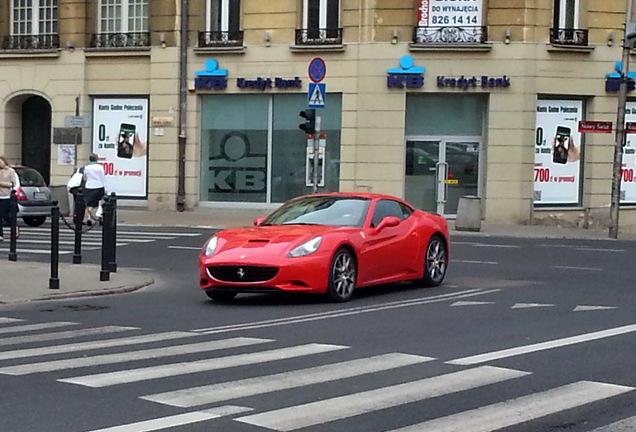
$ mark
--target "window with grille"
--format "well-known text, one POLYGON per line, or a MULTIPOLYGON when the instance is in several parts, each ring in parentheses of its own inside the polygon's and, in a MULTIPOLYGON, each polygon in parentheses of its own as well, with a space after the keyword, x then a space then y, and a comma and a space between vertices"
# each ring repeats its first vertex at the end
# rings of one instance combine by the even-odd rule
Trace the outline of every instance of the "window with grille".
POLYGON ((58 11, 57 0, 12 0, 11 33, 14 36, 57 34, 57 13, 58 11))
POLYGON ((578 0, 555 0, 555 27, 563 29, 574 29, 578 27, 579 23, 579 9, 578 0))
POLYGON ((303 0, 303 9, 301 37, 297 42, 304 43, 308 43, 323 41, 332 41, 337 43, 341 43, 341 31, 339 27, 340 11, 340 0, 303 0))
POLYGON ((148 0, 100 0, 99 15, 99 33, 135 33, 148 31, 148 0))
POLYGON ((207 31, 214 32, 234 32, 239 30, 240 26, 240 0, 206 0, 208 13, 206 27, 207 31))

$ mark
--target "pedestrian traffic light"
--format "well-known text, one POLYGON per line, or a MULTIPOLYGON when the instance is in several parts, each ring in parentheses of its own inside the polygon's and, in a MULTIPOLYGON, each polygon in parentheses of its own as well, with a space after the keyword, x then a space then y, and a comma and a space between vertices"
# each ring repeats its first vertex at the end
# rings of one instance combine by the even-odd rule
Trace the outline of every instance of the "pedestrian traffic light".
POLYGON ((308 134, 315 134, 315 124, 316 116, 315 109, 306 109, 299 113, 300 117, 304 118, 306 122, 299 124, 299 128, 304 131, 308 134))

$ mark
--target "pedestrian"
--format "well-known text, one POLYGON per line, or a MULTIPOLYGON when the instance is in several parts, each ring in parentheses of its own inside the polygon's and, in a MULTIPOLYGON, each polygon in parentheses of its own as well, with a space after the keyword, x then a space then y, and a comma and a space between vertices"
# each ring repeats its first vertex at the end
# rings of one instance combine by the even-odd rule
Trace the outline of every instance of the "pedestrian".
POLYGON ((99 219, 94 216, 93 210, 99 206, 102 199, 105 195, 106 191, 106 179, 104 169, 98 162, 99 156, 92 152, 89 156, 89 163, 84 168, 84 174, 85 182, 83 191, 86 208, 85 212, 86 224, 90 226, 99 219))
POLYGON ((4 241, 4 237, 3 229, 5 224, 9 226, 10 207, 11 203, 10 200, 11 192, 15 187, 17 183, 17 176, 15 171, 10 167, 6 158, 0 155, 0 241, 4 241))

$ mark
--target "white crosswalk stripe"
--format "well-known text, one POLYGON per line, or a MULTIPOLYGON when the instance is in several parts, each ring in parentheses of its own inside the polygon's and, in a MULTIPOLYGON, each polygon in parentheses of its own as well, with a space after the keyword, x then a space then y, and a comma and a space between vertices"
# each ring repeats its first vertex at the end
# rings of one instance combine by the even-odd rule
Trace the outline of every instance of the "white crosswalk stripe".
MULTIPOLYGON (((117 231, 117 246, 125 246, 131 244, 142 244, 154 242, 160 240, 173 240, 179 238, 189 238, 203 235, 205 231, 197 232, 177 232, 169 231, 165 232, 136 230, 131 227, 119 227, 117 231)), ((32 227, 21 229, 19 238, 16 245, 18 254, 49 254, 51 234, 49 226, 33 228, 32 227)), ((88 251, 101 249, 102 237, 101 229, 95 227, 82 233, 82 251, 88 251)), ((64 255, 74 253, 75 233, 61 224, 59 242, 60 249, 59 254, 64 255)), ((0 249, 0 253, 8 253, 10 248, 7 241, 0 249)))
POLYGON ((583 381, 567 385, 539 393, 491 405, 391 431, 392 432, 417 432, 424 431, 447 432, 454 432, 462 430, 473 432, 489 432, 532 420, 562 411, 605 399, 634 390, 634 388, 609 384, 583 381))
MULTIPOLYGON (((0 377, 68 371, 65 375, 51 378, 59 382, 97 388, 136 383, 131 388, 139 399, 182 409, 202 408, 195 411, 172 412, 166 417, 133 417, 131 423, 117 424, 117 419, 86 432, 140 432, 166 430, 226 417, 255 430, 292 431, 321 426, 330 430, 346 430, 340 424, 361 416, 399 407, 409 415, 397 416, 381 430, 392 432, 459 432, 493 432, 633 392, 636 387, 582 380, 536 391, 523 391, 531 386, 517 384, 535 379, 532 372, 493 366, 444 362, 451 372, 427 374, 428 363, 434 371, 443 363, 436 358, 396 352, 360 357, 348 346, 314 343, 271 347, 277 340, 242 336, 214 339, 220 336, 197 332, 173 331, 115 336, 109 334, 128 331, 144 331, 135 327, 108 326, 57 331, 61 327, 82 325, 74 322, 36 323, 0 316, 0 332, 14 336, 0 339, 0 346, 30 343, 25 348, 0 350, 0 377), (453 397, 463 392, 474 391, 487 386, 492 403, 462 411, 449 411, 438 417, 418 406, 432 399, 453 397), (226 381, 215 371, 253 365, 250 377, 226 381), (196 386, 160 389, 163 385, 170 386, 180 382, 168 378, 203 372, 196 386), (184 361, 180 356, 208 353, 203 360, 184 361), (287 360, 305 358, 313 364, 300 368, 287 360), (259 373, 259 366, 267 362, 275 373, 259 373), (136 361, 152 360, 152 366, 135 367, 136 361), (299 390, 303 395, 302 401, 287 397, 299 390), (91 368, 90 374, 78 375, 81 368, 91 368), (492 386, 499 386, 502 391, 494 392, 492 386), (239 353, 222 351, 237 348, 239 353), (336 360, 330 353, 340 352, 336 360), (276 393, 279 397, 262 397, 276 393), (87 339, 74 342, 79 336, 87 339), (144 391, 145 386, 154 392, 144 391)), ((593 430, 597 432, 628 430, 636 423, 636 416, 593 430)))
POLYGON ((262 343, 271 342, 271 340, 264 339, 244 338, 235 338, 191 344, 174 346, 114 354, 109 354, 71 359, 27 364, 0 368, 0 374, 11 375, 23 375, 84 367, 130 362, 138 360, 153 359, 165 357, 239 347, 262 343))
POLYGON ((227 368, 280 360, 345 349, 345 346, 320 344, 307 344, 304 345, 246 354, 242 354, 230 356, 183 363, 179 363, 107 373, 68 378, 58 381, 93 387, 103 387, 188 374, 198 372, 209 371, 227 368))

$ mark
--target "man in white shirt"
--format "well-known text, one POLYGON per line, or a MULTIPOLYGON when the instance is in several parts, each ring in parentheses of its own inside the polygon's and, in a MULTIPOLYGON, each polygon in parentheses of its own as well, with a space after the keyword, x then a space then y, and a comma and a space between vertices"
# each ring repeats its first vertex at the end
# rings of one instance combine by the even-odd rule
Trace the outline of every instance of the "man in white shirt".
POLYGON ((99 202, 104 196, 106 192, 106 177, 103 167, 98 162, 99 156, 92 152, 89 156, 89 163, 84 168, 84 175, 85 183, 83 192, 86 209, 86 220, 87 225, 91 225, 96 220, 94 216, 93 209, 99 206, 99 202))

